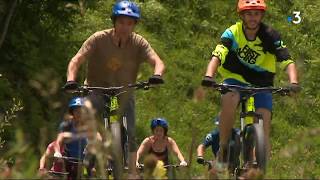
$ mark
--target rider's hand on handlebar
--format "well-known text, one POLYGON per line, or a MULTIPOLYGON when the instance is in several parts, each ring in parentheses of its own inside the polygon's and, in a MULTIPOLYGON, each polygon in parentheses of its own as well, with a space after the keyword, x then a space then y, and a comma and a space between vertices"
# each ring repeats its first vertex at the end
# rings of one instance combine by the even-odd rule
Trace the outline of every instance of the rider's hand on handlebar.
POLYGON ((186 161, 181 161, 179 165, 182 166, 187 166, 188 165, 186 161))
POLYGON ((163 84, 164 82, 164 81, 161 76, 162 75, 153 75, 153 76, 149 78, 148 82, 151 84, 163 84))
POLYGON ((64 90, 76 90, 78 87, 78 83, 75 81, 67 81, 65 85, 63 87, 64 90))
POLYGON ((197 163, 202 164, 204 164, 205 161, 203 157, 202 156, 198 156, 197 159, 197 163))
POLYGON ((46 175, 47 171, 47 169, 45 168, 39 168, 38 173, 39 171, 39 174, 41 177, 45 175, 46 175))
POLYGON ((212 78, 213 77, 207 76, 206 75, 202 81, 201 85, 204 86, 208 87, 212 87, 217 84, 212 78))
POLYGON ((288 87, 290 91, 290 92, 295 93, 297 93, 301 91, 301 88, 298 83, 291 83, 288 87))
POLYGON ((141 168, 141 165, 137 160, 136 164, 136 168, 139 168, 137 169, 141 168))
POLYGON ((61 153, 57 151, 57 152, 54 153, 54 157, 58 158, 62 158, 62 154, 61 153))

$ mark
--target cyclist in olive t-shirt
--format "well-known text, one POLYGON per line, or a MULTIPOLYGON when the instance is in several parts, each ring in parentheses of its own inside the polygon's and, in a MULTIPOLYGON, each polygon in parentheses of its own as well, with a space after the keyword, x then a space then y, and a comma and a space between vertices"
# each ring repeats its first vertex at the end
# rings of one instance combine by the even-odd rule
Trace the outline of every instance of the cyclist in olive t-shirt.
MULTIPOLYGON (((105 87, 126 85, 136 81, 140 65, 145 62, 148 62, 154 69, 153 76, 149 78, 149 83, 154 84, 159 84, 163 83, 162 76, 164 69, 164 63, 146 40, 141 36, 133 32, 136 25, 140 18, 140 9, 134 2, 122 0, 124 1, 119 1, 113 6, 111 18, 113 22, 114 28, 99 31, 90 36, 83 44, 81 48, 75 56, 69 62, 67 74, 67 82, 64 89, 71 90, 77 87, 76 79, 80 66, 86 62, 87 62, 86 75, 86 83, 90 86, 100 86, 105 87)), ((135 119, 134 100, 132 91, 121 95, 120 99, 120 114, 126 113, 128 124, 129 150, 129 169, 135 173, 136 144, 135 143, 135 119)), ((94 108, 99 112, 103 111, 103 99, 98 95, 96 96, 90 96, 89 98, 92 102, 94 108)))

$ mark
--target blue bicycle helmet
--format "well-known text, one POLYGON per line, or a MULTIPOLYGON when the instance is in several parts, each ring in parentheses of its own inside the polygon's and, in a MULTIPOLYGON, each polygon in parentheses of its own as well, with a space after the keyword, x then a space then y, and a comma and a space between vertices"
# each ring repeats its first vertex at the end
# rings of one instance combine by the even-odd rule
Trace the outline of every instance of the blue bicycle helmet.
POLYGON ((131 17, 137 20, 140 19, 140 10, 136 3, 127 0, 123 0, 118 2, 113 6, 112 12, 112 16, 111 17, 113 21, 115 17, 122 15, 131 17))
POLYGON ((164 128, 165 132, 165 135, 167 135, 168 128, 168 124, 166 119, 162 118, 154 118, 156 119, 152 119, 150 127, 151 127, 152 131, 158 126, 162 126, 160 127, 164 128))
POLYGON ((81 107, 84 106, 84 99, 81 97, 76 97, 72 98, 69 102, 69 105, 68 106, 70 110, 72 110, 77 107, 81 107))

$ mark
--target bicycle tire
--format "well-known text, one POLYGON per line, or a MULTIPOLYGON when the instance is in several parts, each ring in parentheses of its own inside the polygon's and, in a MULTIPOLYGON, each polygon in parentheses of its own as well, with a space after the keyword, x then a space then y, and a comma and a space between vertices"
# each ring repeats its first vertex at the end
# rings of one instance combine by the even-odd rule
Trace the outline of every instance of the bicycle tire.
POLYGON ((122 118, 123 122, 121 127, 122 127, 122 144, 123 150, 122 148, 123 155, 123 159, 124 167, 129 167, 129 145, 127 125, 127 121, 126 117, 124 117, 122 118))
POLYGON ((258 168, 264 172, 265 172, 266 166, 266 152, 264 136, 263 126, 262 126, 258 124, 254 124, 252 125, 246 126, 244 137, 244 152, 245 150, 244 157, 244 161, 245 163, 252 162, 255 160, 257 168, 258 168), (255 153, 255 157, 253 157, 254 155, 255 153))
POLYGON ((121 125, 120 121, 118 121, 110 124, 110 128, 112 135, 112 140, 111 144, 112 148, 113 166, 112 168, 114 177, 116 179, 121 179, 121 177, 123 173, 123 155, 122 140, 121 125))
POLYGON ((233 174, 235 173, 235 169, 238 167, 240 162, 239 163, 240 147, 240 139, 239 135, 235 134, 229 142, 228 159, 228 167, 229 171, 233 174))

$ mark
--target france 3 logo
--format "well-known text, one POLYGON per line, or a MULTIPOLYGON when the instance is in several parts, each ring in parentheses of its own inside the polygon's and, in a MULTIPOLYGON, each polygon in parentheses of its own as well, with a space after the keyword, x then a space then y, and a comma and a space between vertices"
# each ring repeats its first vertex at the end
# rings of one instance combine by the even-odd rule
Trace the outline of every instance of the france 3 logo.
POLYGON ((302 20, 301 13, 300 11, 293 11, 292 16, 288 16, 287 19, 288 23, 299 24, 300 24, 302 20))

